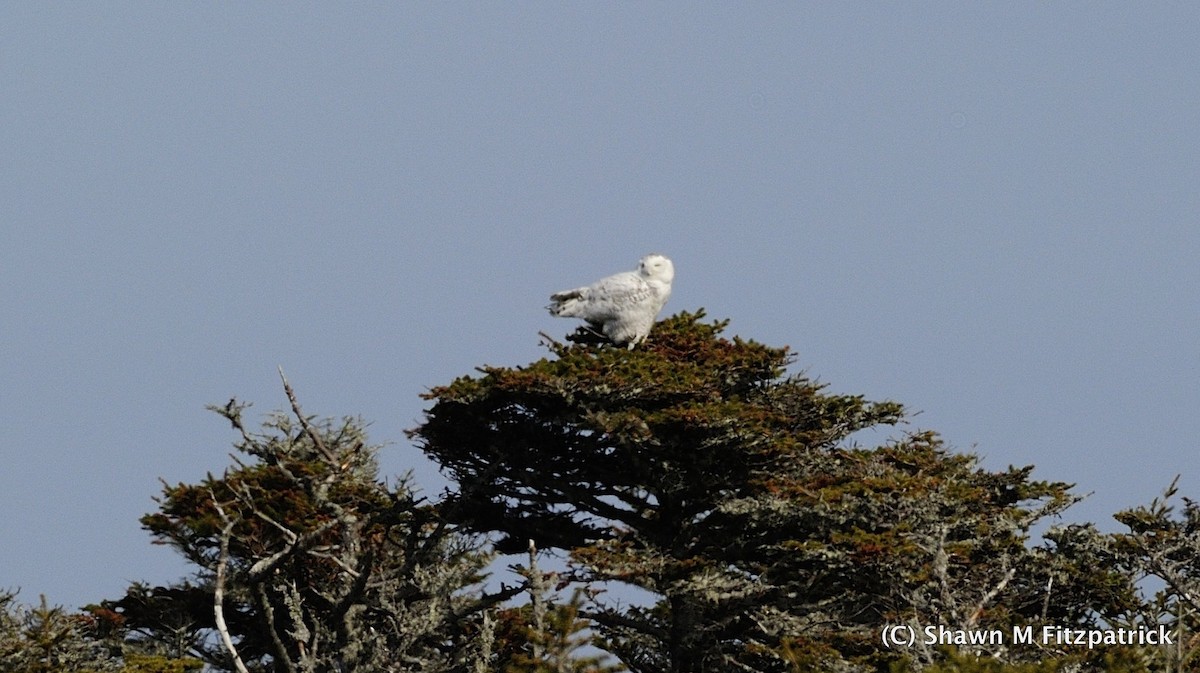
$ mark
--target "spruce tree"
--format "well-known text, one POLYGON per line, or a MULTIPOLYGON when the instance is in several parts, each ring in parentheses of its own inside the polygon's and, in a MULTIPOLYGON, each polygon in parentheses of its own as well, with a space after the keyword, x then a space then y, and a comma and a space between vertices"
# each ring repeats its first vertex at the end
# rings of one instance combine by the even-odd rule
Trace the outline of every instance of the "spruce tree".
POLYGON ((1124 510, 1113 517, 1126 528, 1120 532, 1098 538, 1112 563, 1127 575, 1136 578, 1146 594, 1136 608, 1125 614, 1124 626, 1146 626, 1165 625, 1174 636, 1178 646, 1148 652, 1144 660, 1156 670, 1200 671, 1200 503, 1186 496, 1179 501, 1178 476, 1161 496, 1144 505, 1124 510))
POLYGON ((213 409, 229 420, 239 435, 234 467, 194 484, 165 485, 159 511, 141 519, 157 542, 171 546, 197 567, 197 580, 164 587, 132 586, 124 598, 104 605, 120 617, 132 640, 183 649, 215 670, 295 672, 373 671, 483 672, 488 668, 492 630, 488 611, 515 591, 484 596, 481 585, 490 555, 476 540, 458 533, 439 516, 436 508, 418 498, 405 480, 391 486, 378 478, 375 454, 358 419, 320 420, 303 414, 285 380, 293 414, 273 414, 260 432, 247 431, 242 418, 246 405, 234 401, 213 409))
MULTIPOLYGON (((876 670, 893 662, 928 666, 943 656, 935 647, 899 652, 882 648, 878 630, 886 624, 935 624, 975 629, 1034 623, 1087 624, 1130 596, 1129 583, 1100 568, 1066 592, 1046 590, 1060 569, 1052 547, 1030 548, 1030 530, 1037 522, 1061 512, 1076 500, 1067 484, 1031 480, 1030 468, 984 471, 973 456, 949 452, 933 432, 899 432, 906 417, 901 404, 836 393, 802 374, 789 373, 790 350, 722 336, 726 322, 704 322, 702 313, 677 315, 656 325, 649 339, 634 350, 612 348, 583 327, 563 343, 546 338, 550 356, 523 367, 488 367, 431 390, 424 422, 410 434, 457 485, 442 504, 444 515, 469 529, 494 535, 501 552, 516 553, 530 541, 569 554, 572 579, 598 597, 586 610, 603 646, 636 673, 696 673, 714 671, 876 670), (856 434, 891 427, 893 437, 877 447, 858 446, 856 434)), ((979 647, 967 652, 1018 661, 1045 654, 979 647)))
POLYGON ((113 672, 120 670, 119 646, 116 654, 111 649, 111 644, 97 638, 88 615, 71 613, 59 606, 51 606, 43 595, 36 607, 18 604, 15 592, 0 591, 0 671, 19 673, 90 673, 113 672))

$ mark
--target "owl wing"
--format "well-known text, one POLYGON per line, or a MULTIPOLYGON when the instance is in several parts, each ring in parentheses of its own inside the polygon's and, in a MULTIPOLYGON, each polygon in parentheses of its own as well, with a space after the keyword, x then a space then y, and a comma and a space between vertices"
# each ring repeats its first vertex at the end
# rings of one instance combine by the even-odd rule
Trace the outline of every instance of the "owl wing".
POLYGON ((635 272, 626 272, 607 277, 583 289, 581 299, 585 306, 585 311, 578 316, 592 322, 603 322, 621 318, 651 297, 652 291, 648 284, 635 272))

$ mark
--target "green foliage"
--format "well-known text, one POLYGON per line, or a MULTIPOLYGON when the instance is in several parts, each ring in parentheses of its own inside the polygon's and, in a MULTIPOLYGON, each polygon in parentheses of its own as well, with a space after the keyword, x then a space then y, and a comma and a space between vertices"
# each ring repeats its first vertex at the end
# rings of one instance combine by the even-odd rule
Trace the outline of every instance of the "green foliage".
POLYGON ((593 644, 594 638, 588 631, 591 623, 583 618, 584 592, 578 588, 569 601, 562 604, 550 603, 542 607, 542 614, 537 615, 538 607, 533 604, 501 609, 498 616, 497 633, 496 669, 505 673, 613 673, 625 670, 623 666, 611 664, 608 657, 595 653, 588 654, 585 648, 593 644))
POLYGON ((203 668, 203 662, 196 659, 171 659, 166 657, 153 655, 127 654, 124 658, 125 664, 120 673, 188 673, 192 671, 198 671, 203 668))
POLYGON ((1143 584, 1157 588, 1153 594, 1124 615, 1126 623, 1148 625, 1167 624, 1180 644, 1175 648, 1164 648, 1151 652, 1148 661, 1154 669, 1186 671, 1200 671, 1200 503, 1188 498, 1182 498, 1182 507, 1177 510, 1178 476, 1168 487, 1163 495, 1149 504, 1120 512, 1113 517, 1126 527, 1126 531, 1107 537, 1105 550, 1112 562, 1126 574, 1143 580, 1143 584))
MULTIPOLYGON (((930 666, 919 669, 925 673, 1057 673, 1076 670, 1077 662, 1049 659, 1039 662, 1015 664, 1009 663, 993 658, 966 655, 951 651, 944 654, 942 660, 930 666)), ((891 673, 913 673, 914 669, 910 662, 898 662, 891 667, 891 673)))
POLYGON ((497 627, 497 659, 493 663, 494 669, 506 673, 615 673, 625 670, 623 666, 608 664, 607 657, 583 652, 584 648, 595 643, 588 629, 591 624, 583 617, 584 589, 577 587, 568 603, 559 603, 552 584, 559 579, 557 573, 544 573, 538 569, 536 548, 531 544, 529 551, 529 566, 512 566, 515 572, 525 578, 529 602, 523 606, 500 609, 497 627))
MULTIPOLYGON (((635 586, 653 597, 648 606, 607 604, 598 598, 586 611, 605 647, 633 671, 790 671, 803 661, 814 668, 861 667, 873 669, 906 656, 879 648, 879 628, 888 623, 946 624, 955 628, 998 628, 1027 623, 1086 624, 1132 594, 1128 580, 1093 566, 1094 575, 1075 579, 1072 593, 1047 591, 1054 576, 1067 573, 1049 547, 1030 549, 1030 528, 1076 501, 1067 484, 1030 480, 1031 467, 985 472, 973 456, 949 453, 934 434, 916 431, 869 450, 854 443, 859 431, 902 423, 901 405, 832 393, 802 375, 788 375, 789 350, 721 336, 725 322, 704 323, 702 314, 681 314, 658 324, 648 341, 631 351, 598 345, 582 328, 567 344, 547 343, 553 357, 515 368, 489 367, 430 391, 425 422, 411 434, 461 487, 442 506, 447 516, 470 529, 498 536, 497 548, 513 553, 527 540, 569 553, 573 579, 596 592, 613 583, 635 586)), ((916 665, 931 666, 941 655, 925 648, 911 654, 916 665)), ((1040 653, 1007 652, 1014 662, 1040 653)))
POLYGON ((1102 671, 1106 673, 1149 673, 1150 669, 1146 667, 1139 653, 1128 648, 1099 652, 1066 655, 1058 653, 1044 653, 1040 660, 1020 663, 1007 662, 1000 658, 986 657, 963 653, 952 648, 942 650, 940 661, 928 666, 916 668, 911 661, 894 662, 890 668, 890 673, 913 673, 918 670, 924 673, 1073 673, 1079 671, 1102 671))
POLYGON ((204 665, 197 659, 177 659, 139 653, 123 645, 120 639, 120 617, 95 606, 74 615, 57 606, 48 606, 44 595, 36 608, 16 604, 16 593, 0 592, 0 671, 7 673, 105 673, 186 673, 199 670, 204 665))
POLYGON ((117 670, 120 662, 109 644, 97 638, 87 615, 69 613, 59 606, 50 606, 43 595, 38 606, 30 607, 19 605, 16 601, 16 593, 0 591, 0 671, 16 673, 48 673, 52 672, 97 673, 117 670))
POLYGON ((214 409, 239 433, 233 467, 193 484, 164 485, 158 509, 141 520, 157 544, 169 545, 196 567, 191 578, 164 587, 133 583, 122 597, 73 614, 45 603, 27 608, 0 591, 0 673, 186 673, 190 671, 286 672, 571 673, 859 672, 1000 673, 1200 671, 1200 504, 1177 496, 1174 483, 1163 498, 1115 516, 1128 530, 1106 535, 1089 523, 1042 528, 1076 501, 1069 484, 1033 480, 1031 467, 985 470, 974 456, 951 452, 935 433, 908 429, 902 405, 835 393, 801 374, 789 374, 790 351, 723 335, 726 324, 684 312, 666 320, 635 350, 612 348, 583 327, 564 344, 548 340, 549 356, 523 367, 487 367, 429 392, 425 422, 409 434, 458 484, 439 504, 420 500, 405 479, 393 485, 379 479, 375 454, 358 419, 320 420, 303 415, 285 380, 292 413, 271 415, 258 433, 246 431, 238 401, 214 409), (888 650, 879 638, 884 625, 1012 632, 1013 627, 1154 628, 1169 627, 1179 646, 923 645, 888 650), (522 585, 484 592, 485 567, 496 555, 529 550, 528 566, 512 566, 522 585), (534 545, 568 559, 560 573, 541 572, 534 545), (865 430, 892 434, 878 446, 860 446, 865 430))

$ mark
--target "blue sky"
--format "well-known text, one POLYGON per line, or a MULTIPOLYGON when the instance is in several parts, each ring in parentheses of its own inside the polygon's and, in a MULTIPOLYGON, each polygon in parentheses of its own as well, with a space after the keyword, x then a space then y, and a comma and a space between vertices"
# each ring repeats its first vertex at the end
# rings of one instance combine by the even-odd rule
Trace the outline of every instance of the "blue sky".
POLYGON ((233 434, 205 405, 242 397, 258 415, 286 406, 275 368, 283 366, 308 412, 369 419, 386 474, 415 470, 417 482, 434 495, 445 483, 403 435, 421 419, 420 392, 484 365, 521 365, 542 356, 536 333, 563 334, 575 326, 544 313, 548 293, 633 267, 647 251, 668 253, 678 270, 668 312, 703 307, 741 336, 795 349, 797 367, 839 391, 901 401, 916 413, 911 427, 939 430, 954 448, 979 452, 990 469, 1034 463, 1039 478, 1074 482, 1091 497, 1069 514, 1112 530, 1111 513, 1154 497, 1179 473, 1183 494, 1200 495, 1200 462, 1192 433, 1200 396, 1196 346, 1200 237, 1200 6, 1183 3, 722 3, 9 3, 0 4, 0 417, 5 432, 0 487, 0 585, 71 606, 118 596, 130 580, 170 582, 188 570, 170 551, 152 546, 136 519, 153 508, 160 480, 192 482, 226 467, 233 434))

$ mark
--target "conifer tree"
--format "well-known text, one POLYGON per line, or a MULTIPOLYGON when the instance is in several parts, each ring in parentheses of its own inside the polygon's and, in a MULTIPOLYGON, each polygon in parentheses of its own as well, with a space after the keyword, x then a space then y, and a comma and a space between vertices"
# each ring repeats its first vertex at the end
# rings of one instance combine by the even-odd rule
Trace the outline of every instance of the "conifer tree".
POLYGON ((141 519, 156 541, 171 546, 196 566, 198 580, 165 587, 133 586, 124 598, 104 605, 120 616, 132 638, 183 647, 215 670, 287 672, 486 671, 491 655, 490 607, 516 591, 484 596, 479 585, 490 557, 477 541, 459 534, 413 493, 406 481, 392 486, 377 479, 376 447, 369 445, 361 422, 350 418, 337 422, 305 417, 285 379, 293 415, 276 414, 267 421, 262 432, 249 432, 242 423, 243 404, 234 401, 215 410, 229 420, 239 435, 234 467, 197 483, 164 487, 160 510, 141 519))
POLYGON ((1185 497, 1178 503, 1179 488, 1177 476, 1163 494, 1147 505, 1126 509, 1113 517, 1125 526, 1125 530, 1102 539, 1113 563, 1126 574, 1136 579, 1149 595, 1139 601, 1137 610, 1128 612, 1123 623, 1130 626, 1154 626, 1163 623, 1174 636, 1177 646, 1146 652, 1145 662, 1154 669, 1177 671, 1200 671, 1200 503, 1185 497))
MULTIPOLYGON (((1060 563, 1051 547, 1029 548, 1030 527, 1074 503, 1068 484, 1030 480, 1030 468, 988 472, 971 456, 948 452, 934 433, 911 431, 870 449, 855 444, 859 431, 896 426, 906 420, 902 405, 833 393, 803 375, 787 373, 790 351, 723 335, 725 322, 704 323, 702 313, 684 313, 657 324, 649 339, 633 351, 608 347, 583 327, 564 344, 546 338, 551 356, 522 367, 490 367, 431 390, 424 423, 410 434, 458 485, 442 505, 445 515, 472 530, 497 535, 497 549, 514 554, 528 541, 570 554, 572 579, 601 597, 586 611, 605 648, 635 673, 695 673, 716 671, 875 670, 891 661, 930 665, 941 655, 935 648, 902 653, 882 649, 878 629, 888 623, 936 624, 977 629, 1052 620, 1059 624, 1087 624, 1131 595, 1128 584, 1105 569, 1075 581, 1071 592, 1046 590, 1060 563), (630 586, 650 597, 645 603, 605 601, 603 589, 630 586)), ((980 647, 972 652, 1017 661, 1039 654, 980 647)))
POLYGON ((96 673, 119 671, 121 660, 109 650, 108 644, 92 635, 86 615, 69 613, 61 607, 49 605, 44 595, 37 606, 24 606, 17 603, 15 592, 0 592, 0 671, 26 673, 96 673))
POLYGON ((495 669, 504 673, 619 673, 624 667, 612 665, 605 657, 583 651, 595 641, 588 630, 589 624, 581 615, 585 599, 583 587, 576 587, 569 601, 563 603, 558 600, 555 586, 560 580, 559 573, 540 571, 536 546, 530 542, 527 566, 515 565, 509 568, 524 578, 528 602, 520 606, 508 607, 499 611, 497 622, 497 641, 504 644, 498 649, 495 669))
POLYGON ((0 591, 0 672, 12 673, 186 673, 197 671, 204 665, 199 660, 188 658, 173 658, 148 653, 136 645, 123 642, 120 617, 97 606, 91 606, 80 612, 72 613, 59 606, 50 606, 43 595, 37 607, 17 604, 15 592, 0 591))

